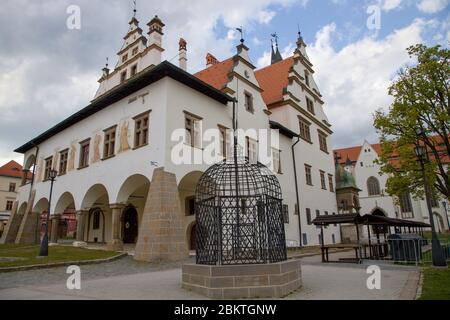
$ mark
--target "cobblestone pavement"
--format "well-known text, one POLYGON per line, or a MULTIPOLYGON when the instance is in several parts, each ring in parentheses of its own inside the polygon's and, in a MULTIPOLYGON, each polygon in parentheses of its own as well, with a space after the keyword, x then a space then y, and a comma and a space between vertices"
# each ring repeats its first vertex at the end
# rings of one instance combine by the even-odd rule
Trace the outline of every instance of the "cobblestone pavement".
MULTIPOLYGON (((82 290, 67 290, 66 285, 67 276, 65 267, 7 273, 0 273, 0 299, 203 299, 203 297, 191 292, 185 291, 180 287, 181 275, 180 263, 151 264, 133 261, 132 257, 126 257, 112 262, 94 265, 81 266, 82 290)), ((362 265, 337 263, 321 264, 318 256, 302 258, 303 286, 301 290, 290 295, 288 299, 413 299, 417 288, 419 270, 415 267, 396 266, 376 261, 366 262, 362 265), (368 265, 378 263, 381 269, 381 290, 368 290, 366 286, 367 275, 366 270, 368 265)), ((193 258, 185 262, 194 262, 193 258)))

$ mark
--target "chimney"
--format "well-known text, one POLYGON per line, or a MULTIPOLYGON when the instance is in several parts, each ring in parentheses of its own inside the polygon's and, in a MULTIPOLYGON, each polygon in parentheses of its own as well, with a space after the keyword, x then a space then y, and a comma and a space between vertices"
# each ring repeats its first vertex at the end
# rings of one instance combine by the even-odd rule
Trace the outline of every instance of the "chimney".
POLYGON ((212 54, 208 53, 207 52, 206 59, 206 66, 209 67, 213 65, 215 65, 219 63, 219 62, 212 54))
POLYGON ((179 43, 179 67, 185 71, 187 70, 187 42, 182 38, 180 38, 179 43))
POLYGON ((157 14, 147 25, 149 26, 149 30, 148 34, 149 36, 148 49, 149 47, 150 64, 154 65, 158 65, 161 61, 161 55, 164 50, 162 47, 162 40, 164 23, 158 18, 157 14))

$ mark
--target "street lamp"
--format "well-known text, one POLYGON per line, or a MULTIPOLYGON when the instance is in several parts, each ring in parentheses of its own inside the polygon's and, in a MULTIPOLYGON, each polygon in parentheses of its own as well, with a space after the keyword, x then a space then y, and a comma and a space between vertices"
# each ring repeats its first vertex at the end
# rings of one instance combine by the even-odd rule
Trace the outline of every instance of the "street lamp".
POLYGON ((53 184, 57 175, 57 171, 52 169, 49 173, 49 178, 51 182, 49 199, 48 206, 46 221, 46 226, 45 233, 43 239, 41 243, 39 257, 44 257, 48 256, 48 241, 49 221, 50 213, 51 201, 53 186, 53 184))
POLYGON ((436 234, 431 204, 430 188, 429 187, 425 170, 425 161, 427 158, 427 151, 425 147, 421 145, 417 145, 414 150, 416 155, 420 162, 422 175, 424 186, 426 202, 429 215, 429 219, 431 227, 432 237, 432 260, 434 266, 447 266, 446 260, 443 254, 441 246, 436 234))

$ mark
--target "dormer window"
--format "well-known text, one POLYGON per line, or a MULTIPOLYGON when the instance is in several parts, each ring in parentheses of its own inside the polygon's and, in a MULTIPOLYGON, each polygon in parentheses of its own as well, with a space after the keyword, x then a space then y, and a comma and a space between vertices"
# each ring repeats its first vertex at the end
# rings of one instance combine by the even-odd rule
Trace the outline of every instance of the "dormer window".
POLYGON ((313 101, 307 97, 306 96, 307 109, 310 113, 315 114, 314 105, 313 101))
POLYGON ((135 47, 132 51, 132 56, 135 56, 138 52, 138 47, 135 47))
POLYGON ((128 54, 125 54, 122 58, 122 62, 126 62, 128 59, 128 54))
POLYGON ((125 82, 127 75, 127 74, 126 70, 122 72, 120 76, 120 81, 121 83, 125 82))

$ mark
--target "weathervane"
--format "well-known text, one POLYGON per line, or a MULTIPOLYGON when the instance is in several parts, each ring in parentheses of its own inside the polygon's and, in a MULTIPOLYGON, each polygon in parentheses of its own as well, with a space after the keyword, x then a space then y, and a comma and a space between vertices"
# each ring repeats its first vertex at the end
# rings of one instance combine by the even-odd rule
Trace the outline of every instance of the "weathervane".
POLYGON ((106 68, 108 68, 109 64, 109 59, 110 58, 106 57, 106 68))
POLYGON ((236 28, 237 31, 240 32, 241 36, 240 42, 243 43, 244 43, 243 32, 243 27, 241 26, 240 28, 236 28))
POLYGON ((133 11, 133 15, 134 19, 136 17, 137 9, 137 0, 133 0, 133 7, 134 7, 133 11))
POLYGON ((278 46, 278 36, 276 32, 272 34, 271 33, 272 38, 276 39, 275 40, 275 44, 277 48, 278 46))

